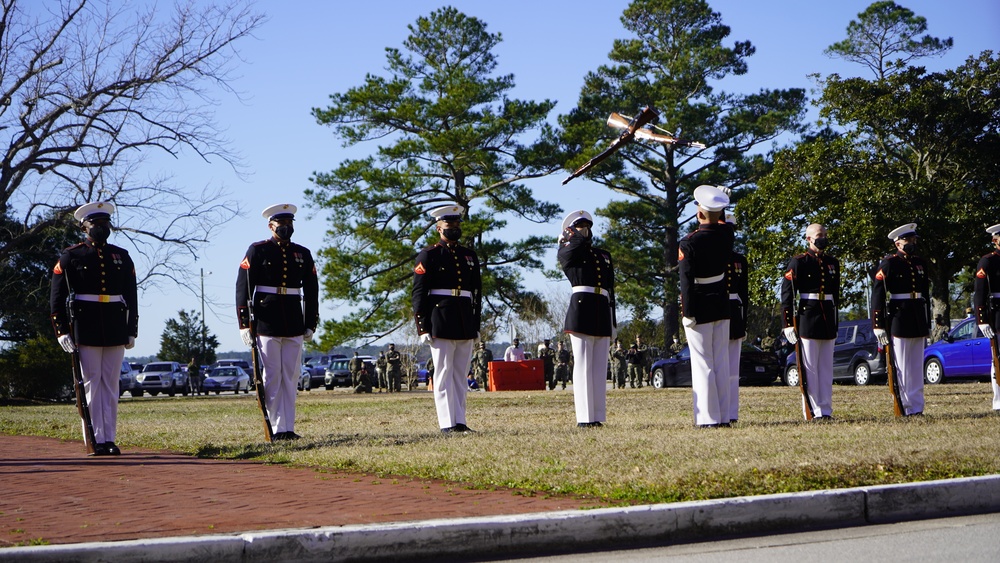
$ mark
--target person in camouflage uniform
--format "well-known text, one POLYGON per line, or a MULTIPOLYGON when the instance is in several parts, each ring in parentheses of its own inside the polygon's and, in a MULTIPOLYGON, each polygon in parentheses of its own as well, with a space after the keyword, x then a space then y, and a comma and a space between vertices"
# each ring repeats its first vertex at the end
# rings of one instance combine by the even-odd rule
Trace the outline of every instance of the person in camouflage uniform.
POLYGON ((636 344, 632 344, 626 352, 627 367, 629 384, 631 388, 642 388, 645 380, 643 372, 644 360, 640 354, 636 344))
POLYGON ((543 343, 537 348, 537 358, 543 360, 543 366, 545 382, 549 390, 554 390, 556 385, 554 374, 555 354, 555 350, 551 348, 550 339, 545 339, 543 343))
POLYGON ((641 336, 636 335, 635 340, 635 344, 641 360, 639 364, 642 372, 641 376, 646 385, 652 385, 650 369, 652 364, 652 353, 648 346, 642 342, 641 336))
POLYGON ((488 391, 488 382, 489 364, 493 359, 493 354, 491 350, 487 348, 484 342, 480 341, 473 355, 473 374, 480 387, 484 390, 488 391))
POLYGON ((399 392, 401 389, 401 365, 402 359, 400 354, 395 348, 394 344, 390 343, 388 351, 386 355, 386 359, 388 366, 388 373, 387 384, 389 392, 399 392))
POLYGON ((562 389, 566 389, 566 385, 570 375, 572 359, 571 353, 565 349, 562 341, 558 341, 557 348, 555 355, 555 380, 561 383, 562 389))
POLYGON ((350 360, 348 366, 352 379, 352 386, 356 388, 362 383, 360 374, 363 368, 363 363, 361 359, 358 355, 357 351, 354 351, 353 356, 350 360))
POLYGON ((380 394, 383 388, 388 388, 387 381, 387 373, 388 363, 386 359, 384 351, 380 351, 379 356, 376 361, 376 368, 377 380, 376 384, 379 390, 380 394))
POLYGON ((624 389, 626 384, 627 368, 627 362, 625 350, 623 349, 620 341, 616 340, 614 349, 611 352, 613 383, 616 388, 624 389))

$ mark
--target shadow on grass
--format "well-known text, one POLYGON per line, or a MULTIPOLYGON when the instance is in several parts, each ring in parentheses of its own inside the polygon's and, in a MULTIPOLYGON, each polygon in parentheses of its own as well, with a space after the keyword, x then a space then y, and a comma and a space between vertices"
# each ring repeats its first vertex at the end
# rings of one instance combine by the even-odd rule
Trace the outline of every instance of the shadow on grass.
POLYGON ((209 458, 247 460, 263 458, 284 452, 305 451, 334 447, 375 447, 398 446, 428 442, 440 439, 438 435, 383 435, 377 436, 356 434, 351 436, 333 435, 316 439, 305 438, 294 441, 285 441, 270 443, 259 443, 236 445, 217 445, 209 443, 198 448, 194 455, 200 458, 209 458))

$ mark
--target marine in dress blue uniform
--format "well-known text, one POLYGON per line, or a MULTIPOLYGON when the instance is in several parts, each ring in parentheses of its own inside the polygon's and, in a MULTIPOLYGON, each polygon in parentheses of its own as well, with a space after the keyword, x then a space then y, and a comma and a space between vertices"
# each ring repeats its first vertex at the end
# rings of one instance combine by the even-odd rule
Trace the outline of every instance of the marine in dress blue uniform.
POLYGON ((694 198, 697 204, 698 229, 679 241, 678 266, 680 281, 682 322, 691 355, 692 383, 695 424, 700 427, 716 427, 730 423, 729 398, 730 381, 729 377, 730 301, 726 278, 733 250, 734 234, 732 226, 721 220, 729 199, 725 190, 714 186, 703 185, 695 189, 694 198))
POLYGON ((443 433, 465 433, 473 431, 467 426, 466 413, 467 378, 472 358, 474 341, 479 337, 482 304, 480 263, 474 250, 460 244, 461 235, 460 221, 465 208, 459 205, 447 205, 430 210, 430 214, 436 221, 435 227, 440 237, 440 242, 421 251, 416 258, 412 291, 412 304, 417 330, 421 340, 430 346, 434 370, 433 390, 439 426, 443 433))
POLYGON ((605 250, 593 246, 593 219, 589 211, 577 210, 564 217, 557 255, 561 267, 572 287, 572 293, 564 324, 564 331, 569 335, 573 352, 573 385, 576 419, 579 427, 599 427, 606 421, 606 382, 610 344, 617 331, 613 261, 611 255, 605 250))
POLYGON ((808 226, 805 237, 809 246, 807 251, 790 259, 782 279, 781 294, 785 338, 792 344, 801 337, 803 355, 802 362, 806 377, 806 383, 809 405, 803 404, 804 417, 806 408, 810 408, 815 418, 826 419, 832 418, 833 359, 838 327, 838 311, 840 300, 840 265, 837 259, 825 252, 828 244, 827 231, 823 225, 815 223, 808 226), (798 333, 793 325, 797 321, 798 333))
POLYGON ((86 241, 64 250, 53 269, 50 297, 51 320, 59 343, 67 353, 78 349, 86 399, 90 409, 95 441, 94 455, 120 455, 120 450, 115 443, 116 438, 119 380, 125 350, 134 346, 138 326, 136 277, 134 265, 126 249, 106 243, 112 229, 110 220, 115 208, 110 202, 95 202, 79 207, 74 214, 87 236, 86 241), (66 300, 73 294, 74 327, 71 332, 66 300))
POLYGON ((253 346, 251 331, 251 311, 261 359, 266 408, 275 440, 290 440, 300 438, 294 431, 297 384, 300 372, 303 341, 311 338, 318 324, 318 276, 311 252, 303 246, 291 242, 296 205, 278 204, 266 208, 261 214, 267 221, 273 237, 251 244, 239 266, 236 288, 237 315, 242 339, 247 346, 253 346))
MULTIPOLYGON (((728 267, 726 280, 730 303, 730 328, 728 349, 730 386, 729 393, 729 418, 731 423, 737 421, 739 417, 739 370, 742 345, 745 340, 749 306, 748 278, 749 270, 749 263, 744 255, 734 250, 728 267)), ((727 214, 726 221, 735 228, 735 217, 731 214, 727 214)))
POLYGON ((915 255, 918 237, 915 223, 909 223, 891 231, 888 236, 898 250, 881 261, 875 274, 872 293, 872 317, 875 336, 883 346, 892 338, 898 372, 898 389, 905 416, 922 415, 924 407, 923 384, 923 355, 926 339, 929 335, 931 322, 928 265, 921 257, 915 255))
MULTIPOLYGON (((977 265, 973 298, 973 304, 977 321, 979 328, 987 338, 994 339, 1000 326, 1000 223, 986 229, 987 233, 991 235, 992 252, 981 257, 977 265)), ((992 409, 1000 413, 1000 387, 997 383, 997 374, 991 365, 991 384, 993 392, 992 409)))

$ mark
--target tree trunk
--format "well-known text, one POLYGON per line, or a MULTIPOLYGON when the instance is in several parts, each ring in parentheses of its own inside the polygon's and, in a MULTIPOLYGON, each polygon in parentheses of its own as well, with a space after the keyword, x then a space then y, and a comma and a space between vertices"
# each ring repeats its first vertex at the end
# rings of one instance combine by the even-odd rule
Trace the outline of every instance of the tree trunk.
POLYGON ((950 328, 950 315, 949 282, 952 272, 946 272, 940 264, 934 270, 931 286, 931 315, 932 319, 930 336, 931 342, 935 342, 943 338, 950 328))

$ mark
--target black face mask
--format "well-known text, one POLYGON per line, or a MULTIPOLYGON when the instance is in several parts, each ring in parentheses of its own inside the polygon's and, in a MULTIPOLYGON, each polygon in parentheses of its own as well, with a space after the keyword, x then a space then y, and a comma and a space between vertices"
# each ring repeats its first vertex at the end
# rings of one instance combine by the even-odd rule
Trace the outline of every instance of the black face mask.
POLYGON ((279 239, 285 240, 289 240, 294 232, 294 229, 292 225, 280 225, 275 228, 275 233, 279 239))
POLYGON ((457 227, 452 227, 450 228, 446 228, 442 230, 442 234, 445 239, 452 242, 458 242, 462 236, 462 232, 461 228, 457 227))
POLYGON ((828 247, 829 243, 828 238, 824 237, 819 237, 814 240, 813 243, 818 249, 823 250, 828 247))
POLYGON ((88 228, 87 234, 90 239, 96 243, 102 244, 106 242, 110 235, 111 230, 109 225, 95 225, 88 228))
POLYGON ((903 245, 902 251, 908 255, 913 254, 917 248, 917 244, 914 242, 908 242, 903 245))

